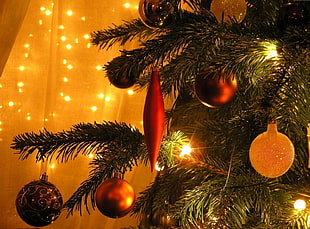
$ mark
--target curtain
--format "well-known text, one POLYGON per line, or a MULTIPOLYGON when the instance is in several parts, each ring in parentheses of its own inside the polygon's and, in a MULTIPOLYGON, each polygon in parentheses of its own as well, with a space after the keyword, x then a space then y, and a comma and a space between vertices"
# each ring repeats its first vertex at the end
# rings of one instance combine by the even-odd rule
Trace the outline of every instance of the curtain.
MULTIPOLYGON (((32 228, 18 217, 15 207, 16 195, 22 187, 31 181, 40 179, 41 164, 35 162, 35 155, 23 161, 18 160, 18 156, 10 147, 13 137, 20 133, 29 132, 37 132, 43 128, 55 132, 68 129, 73 125, 82 122, 123 121, 137 127, 142 131, 142 117, 145 95, 145 91, 129 93, 127 89, 119 89, 112 86, 104 75, 102 68, 104 64, 119 54, 119 50, 133 48, 135 44, 128 45, 128 47, 114 47, 109 50, 100 50, 89 43, 89 36, 90 32, 106 28, 114 23, 119 25, 123 21, 138 17, 137 5, 139 0, 118 1, 100 0, 31 0, 23 20, 0 79, 0 184, 1 188, 0 203, 1 208, 0 223, 0 228, 32 228)), ((91 159, 81 155, 77 159, 66 163, 53 161, 48 164, 48 172, 49 182, 53 183, 61 192, 64 200, 67 200, 83 180, 87 178, 89 169, 88 164, 91 159)), ((118 219, 110 219, 102 215, 98 210, 92 211, 90 215, 84 209, 81 217, 78 212, 66 219, 66 211, 52 224, 44 228, 72 228, 76 229, 119 228, 136 224, 136 219, 128 216, 118 219)), ((126 180, 131 183, 137 193, 147 186, 153 177, 149 168, 140 167, 125 175, 126 180)), ((22 2, 27 6, 26 1, 18 1, 15 7, 19 7, 22 2)), ((4 12, 7 18, 13 15, 4 12)), ((6 44, 2 43, 0 48, 5 48, 6 44)), ((13 35, 13 31, 6 32, 13 35)))

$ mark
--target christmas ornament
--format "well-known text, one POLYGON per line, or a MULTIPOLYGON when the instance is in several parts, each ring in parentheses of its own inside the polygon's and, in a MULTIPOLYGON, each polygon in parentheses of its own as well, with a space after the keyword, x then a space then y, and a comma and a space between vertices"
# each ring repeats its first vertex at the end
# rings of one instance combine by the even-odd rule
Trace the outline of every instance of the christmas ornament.
POLYGON ((139 5, 139 13, 141 21, 147 26, 151 28, 156 28, 169 25, 172 22, 173 18, 173 14, 174 10, 173 6, 169 1, 165 0, 140 0, 139 5))
POLYGON ((152 72, 151 78, 148 89, 145 101, 143 117, 143 123, 145 139, 151 166, 151 172, 155 171, 155 165, 157 160, 163 134, 165 122, 164 103, 162 94, 161 89, 159 77, 159 73, 158 69, 154 69, 152 72))
POLYGON ((16 199, 16 208, 19 215, 23 221, 32 226, 39 227, 45 226, 50 224, 54 222, 60 215, 63 202, 62 196, 58 189, 51 183, 47 181, 47 176, 43 174, 40 180, 33 181, 25 185, 19 192, 16 199))
POLYGON ((218 107, 225 104, 230 101, 233 97, 237 89, 237 81, 235 76, 231 72, 228 78, 225 78, 224 71, 221 72, 221 76, 219 79, 219 73, 218 71, 213 75, 209 73, 203 72, 198 75, 195 80, 195 91, 197 96, 201 103, 209 107, 218 107))
POLYGON ((130 87, 134 85, 136 81, 136 78, 134 76, 130 75, 124 71, 120 71, 118 75, 115 77, 111 76, 113 75, 108 74, 108 78, 111 84, 118 88, 123 89, 129 88, 130 87))
POLYGON ((112 218, 117 218, 122 217, 128 214, 132 209, 134 205, 135 201, 135 193, 133 187, 126 181, 118 178, 114 178, 105 181, 100 184, 96 191, 95 196, 96 205, 101 213, 106 216, 112 218))
POLYGON ((275 178, 280 176, 287 172, 293 163, 294 159, 294 147, 292 143, 289 138, 285 135, 277 131, 277 124, 274 122, 270 122, 267 127, 267 131, 257 136, 252 143, 250 147, 250 161, 255 170, 262 175, 269 178, 275 178))
POLYGON ((233 17, 237 19, 237 21, 241 22, 245 16, 246 12, 246 1, 244 0, 235 0, 233 1, 229 0, 213 0, 211 4, 211 6, 210 11, 216 16, 217 20, 221 22, 223 18, 225 22, 229 20, 229 18, 233 17), (224 18, 221 17, 225 16, 224 17, 224 18))
POLYGON ((308 11, 304 4, 296 2, 291 2, 282 6, 279 10, 277 22, 280 29, 284 29, 289 26, 294 26, 305 25, 309 24, 309 20, 310 16, 308 11))

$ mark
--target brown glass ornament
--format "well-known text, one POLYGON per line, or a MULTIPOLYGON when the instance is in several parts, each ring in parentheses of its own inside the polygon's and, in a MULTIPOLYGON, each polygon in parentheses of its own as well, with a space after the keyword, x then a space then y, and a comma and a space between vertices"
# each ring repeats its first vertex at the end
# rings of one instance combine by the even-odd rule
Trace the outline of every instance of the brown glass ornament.
POLYGON ((198 75, 195 80, 195 89, 196 95, 200 101, 200 102, 209 107, 215 108, 223 105, 230 101, 234 96, 237 89, 237 81, 235 76, 231 72, 228 78, 225 78, 223 70, 221 73, 221 77, 219 79, 219 73, 218 71, 214 73, 203 72, 198 75))
POLYGON ((300 2, 289 2, 291 3, 284 4, 279 10, 278 14, 277 23, 280 29, 284 29, 289 26, 294 26, 305 25, 309 24, 310 16, 310 14, 304 4, 300 2))
POLYGON ((56 187, 51 183, 44 179, 33 181, 25 185, 19 192, 16 199, 16 209, 19 215, 23 221, 30 225, 35 227, 39 227, 46 226, 54 222, 60 215, 63 203, 62 195, 56 187))
POLYGON ((109 75, 108 74, 108 78, 111 84, 116 87, 122 89, 124 89, 129 88, 134 85, 136 81, 135 77, 127 76, 121 76, 113 77, 109 75))
POLYGON ((169 1, 165 0, 140 0, 139 5, 139 13, 141 21, 147 26, 151 28, 156 28, 168 25, 173 21, 173 15, 174 9, 172 5, 169 1))
POLYGON ((133 187, 126 181, 122 179, 115 178, 109 179, 103 182, 99 186, 96 191, 95 196, 96 205, 100 212, 104 215, 111 218, 118 218, 122 217, 126 215, 131 211, 134 206, 135 200, 135 193, 133 187))

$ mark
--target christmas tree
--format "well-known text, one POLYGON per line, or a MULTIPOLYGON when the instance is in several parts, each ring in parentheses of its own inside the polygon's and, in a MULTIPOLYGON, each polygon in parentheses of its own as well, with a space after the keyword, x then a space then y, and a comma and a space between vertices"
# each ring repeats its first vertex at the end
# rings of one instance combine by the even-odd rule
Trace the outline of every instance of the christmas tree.
POLYGON ((148 87, 144 113, 144 131, 139 130, 127 123, 110 122, 77 124, 70 129, 55 133, 45 130, 39 132, 22 133, 15 137, 12 146, 23 160, 35 152, 37 161, 45 161, 55 157, 64 162, 75 159, 79 154, 95 154, 88 177, 63 205, 70 215, 85 208, 90 213, 89 200, 93 209, 97 208, 106 216, 116 218, 129 213, 137 216, 141 222, 137 228, 309 228, 309 213, 306 209, 297 211, 294 207, 295 200, 303 200, 305 205, 310 203, 310 181, 308 165, 309 155, 307 129, 310 118, 310 105, 309 68, 310 56, 309 1, 289 2, 282 0, 247 0, 245 14, 215 16, 211 8, 213 0, 140 0, 140 18, 92 33, 92 43, 100 49, 108 49, 115 44, 125 44, 134 40, 141 42, 139 48, 131 50, 122 50, 120 55, 104 65, 104 69, 111 83, 120 89, 134 86, 138 89, 148 87), (130 185, 123 180, 125 173, 140 164, 149 164, 153 171, 156 164, 160 169, 154 181, 142 192, 136 195, 130 192, 130 185), (123 208, 107 197, 117 183, 122 186, 119 190, 132 199, 123 208), (173 108, 164 112, 162 96, 174 99, 173 108), (192 149, 191 155, 181 156, 182 148, 189 144, 192 149))

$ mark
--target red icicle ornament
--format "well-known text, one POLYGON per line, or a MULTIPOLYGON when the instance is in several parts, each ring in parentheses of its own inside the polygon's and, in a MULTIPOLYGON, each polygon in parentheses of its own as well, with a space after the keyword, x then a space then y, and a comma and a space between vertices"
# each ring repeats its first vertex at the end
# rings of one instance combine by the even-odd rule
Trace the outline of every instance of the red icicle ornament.
POLYGON ((154 172, 155 166, 157 160, 162 139, 164 130, 165 122, 164 103, 160 83, 159 76, 159 72, 157 68, 154 68, 151 75, 151 79, 149 85, 145 101, 143 117, 143 125, 144 129, 145 141, 148 152, 151 168, 151 172, 154 172))

